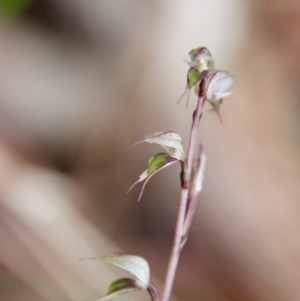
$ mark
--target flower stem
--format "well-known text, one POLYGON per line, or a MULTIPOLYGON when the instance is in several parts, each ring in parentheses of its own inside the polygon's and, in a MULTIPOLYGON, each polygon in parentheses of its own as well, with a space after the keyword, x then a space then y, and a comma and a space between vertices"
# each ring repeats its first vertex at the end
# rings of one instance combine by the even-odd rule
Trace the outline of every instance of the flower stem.
POLYGON ((187 189, 182 189, 181 194, 181 198, 179 210, 176 224, 174 240, 171 254, 170 258, 166 277, 165 282, 165 284, 161 301, 168 301, 170 297, 172 289, 178 262, 180 256, 181 246, 181 242, 183 231, 183 227, 185 212, 186 205, 187 201, 188 191, 187 189))
POLYGON ((177 219, 174 238, 173 245, 166 276, 164 288, 161 301, 168 301, 170 298, 177 267, 182 247, 183 231, 187 204, 189 191, 190 178, 197 140, 197 135, 200 119, 202 113, 205 100, 201 87, 201 82, 200 84, 200 90, 196 110, 194 111, 191 131, 188 148, 187 158, 182 168, 181 183, 181 191, 180 204, 177 219))

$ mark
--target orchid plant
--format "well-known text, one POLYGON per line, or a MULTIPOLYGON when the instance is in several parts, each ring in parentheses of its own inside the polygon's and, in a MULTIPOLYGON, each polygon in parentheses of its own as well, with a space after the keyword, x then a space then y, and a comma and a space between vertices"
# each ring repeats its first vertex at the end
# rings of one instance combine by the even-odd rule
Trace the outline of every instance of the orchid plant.
POLYGON ((187 153, 184 150, 181 136, 177 132, 171 131, 156 132, 148 135, 142 140, 135 144, 146 142, 159 144, 165 151, 157 154, 151 157, 148 162, 148 168, 140 175, 138 180, 131 186, 128 192, 138 183, 144 181, 138 200, 140 201, 146 184, 153 175, 172 164, 176 163, 180 163, 181 167, 181 190, 179 210, 176 225, 173 245, 165 280, 163 291, 161 295, 159 294, 155 284, 151 281, 149 265, 145 259, 139 256, 123 254, 109 254, 103 258, 103 260, 126 270, 135 276, 135 278, 125 278, 119 279, 111 283, 108 289, 106 296, 98 301, 106 301, 114 298, 124 293, 139 290, 143 290, 148 291, 153 301, 168 301, 170 298, 177 267, 181 252, 187 240, 189 230, 195 211, 197 203, 198 195, 202 189, 202 185, 206 161, 206 156, 201 145, 197 148, 197 136, 200 120, 202 116, 205 103, 208 102, 221 120, 220 109, 223 99, 232 93, 226 91, 233 82, 233 77, 226 71, 215 69, 214 61, 210 52, 206 47, 201 47, 189 51, 190 61, 186 61, 190 67, 187 73, 187 82, 185 91, 177 103, 179 103, 183 96, 187 95, 187 105, 191 90, 194 89, 197 96, 197 103, 193 118, 187 153))

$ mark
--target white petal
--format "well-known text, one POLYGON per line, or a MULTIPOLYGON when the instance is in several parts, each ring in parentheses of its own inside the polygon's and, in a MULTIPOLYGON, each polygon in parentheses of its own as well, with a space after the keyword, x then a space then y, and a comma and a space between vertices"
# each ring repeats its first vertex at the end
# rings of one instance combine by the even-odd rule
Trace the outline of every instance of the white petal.
POLYGON ((217 100, 224 98, 232 94, 232 92, 225 92, 221 93, 217 93, 214 95, 214 99, 217 100))
POLYGON ((210 81, 207 94, 208 98, 209 99, 213 101, 215 99, 219 99, 229 95, 229 92, 225 92, 228 87, 233 83, 233 78, 228 72, 224 71, 216 71, 213 75, 210 81))

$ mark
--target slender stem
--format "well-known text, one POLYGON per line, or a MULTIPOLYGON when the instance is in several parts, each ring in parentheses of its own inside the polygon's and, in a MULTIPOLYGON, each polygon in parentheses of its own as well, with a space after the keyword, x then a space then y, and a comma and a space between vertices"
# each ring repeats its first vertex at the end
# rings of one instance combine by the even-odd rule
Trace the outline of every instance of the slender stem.
POLYGON ((187 235, 189 229, 193 218, 196 210, 197 203, 197 199, 198 195, 193 195, 195 196, 189 196, 188 199, 188 204, 187 208, 184 222, 183 235, 187 235))
POLYGON ((157 288, 153 282, 151 281, 147 289, 151 297, 151 300, 154 301, 160 301, 159 296, 159 294, 157 288))
POLYGON ((205 97, 199 93, 199 96, 197 106, 193 116, 193 119, 190 137, 189 141, 187 158, 183 167, 181 179, 182 181, 182 186, 181 193, 179 210, 176 225, 173 245, 168 267, 164 288, 161 301, 168 301, 170 298, 176 271, 180 255, 182 243, 184 222, 188 197, 189 185, 192 168, 193 159, 197 140, 197 135, 201 113, 202 113, 205 97))
POLYGON ((171 254, 170 258, 166 277, 165 282, 165 284, 161 301, 168 301, 170 297, 172 289, 178 262, 180 256, 181 246, 182 233, 185 213, 186 203, 187 202, 188 190, 186 189, 182 189, 181 194, 181 198, 179 210, 176 224, 174 240, 171 254))

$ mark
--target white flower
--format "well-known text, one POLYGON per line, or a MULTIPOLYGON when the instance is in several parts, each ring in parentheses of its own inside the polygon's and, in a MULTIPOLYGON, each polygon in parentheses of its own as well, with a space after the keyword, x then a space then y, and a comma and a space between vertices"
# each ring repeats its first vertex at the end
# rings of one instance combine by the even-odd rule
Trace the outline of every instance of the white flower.
POLYGON ((233 92, 226 92, 233 82, 233 77, 226 71, 220 70, 216 70, 214 66, 214 61, 210 52, 206 47, 200 47, 190 51, 189 54, 191 61, 184 60, 189 64, 190 68, 187 74, 187 83, 186 88, 183 94, 180 98, 178 102, 179 103, 183 96, 187 94, 187 103, 188 105, 189 92, 194 86, 194 90, 197 96, 199 96, 199 86, 202 85, 203 90, 201 93, 203 92, 205 96, 205 100, 209 102, 212 107, 212 110, 216 112, 219 116, 221 120, 219 109, 224 97, 228 96, 233 92))
POLYGON ((209 82, 206 93, 206 99, 210 102, 215 104, 219 104, 224 97, 228 96, 233 93, 231 92, 225 92, 231 85, 233 82, 233 77, 226 71, 218 70, 213 73, 210 77, 209 82))
MULTIPOLYGON (((206 79, 207 83, 207 85, 205 93, 205 100, 206 100, 210 103, 212 107, 212 111, 215 111, 219 117, 221 121, 220 109, 220 105, 222 102, 224 97, 226 97, 233 93, 231 92, 225 92, 233 82, 233 77, 226 71, 220 70, 216 70, 218 71, 209 72, 206 79)), ((195 85, 195 92, 198 96, 199 92, 199 85, 195 85)))

